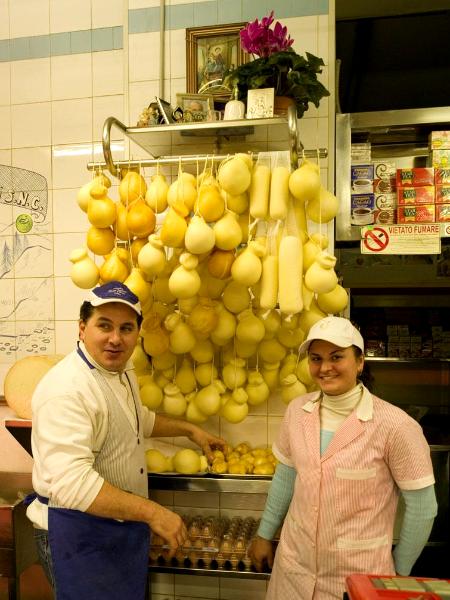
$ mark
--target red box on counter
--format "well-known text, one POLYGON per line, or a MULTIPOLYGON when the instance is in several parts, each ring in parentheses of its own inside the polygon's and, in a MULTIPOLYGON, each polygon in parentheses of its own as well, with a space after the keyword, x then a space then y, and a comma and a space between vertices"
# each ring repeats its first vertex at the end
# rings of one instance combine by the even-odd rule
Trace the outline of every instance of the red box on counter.
POLYGON ((438 600, 443 597, 448 597, 450 590, 450 580, 411 576, 407 577, 387 575, 377 575, 353 574, 346 577, 345 586, 350 600, 375 600, 379 599, 392 600, 398 599, 411 600, 415 599, 420 600, 438 600))
POLYGON ((396 170, 396 182, 397 188, 402 187, 407 187, 430 186, 434 185, 434 169, 431 167, 418 167, 407 169, 405 168, 396 170))
POLYGON ((398 223, 431 223, 435 222, 435 204, 420 204, 418 205, 402 205, 397 207, 397 217, 398 223))
POLYGON ((436 207, 436 221, 439 222, 450 222, 450 203, 448 204, 437 204, 436 207))
POLYGON ((448 184, 450 184, 450 168, 436 168, 435 171, 435 185, 448 184))
POLYGON ((435 202, 435 185, 427 185, 425 186, 398 188, 397 191, 397 197, 398 205, 413 204, 430 204, 435 202))
POLYGON ((435 186, 435 203, 438 204, 444 204, 449 203, 450 205, 450 184, 445 184, 443 185, 439 185, 435 186))

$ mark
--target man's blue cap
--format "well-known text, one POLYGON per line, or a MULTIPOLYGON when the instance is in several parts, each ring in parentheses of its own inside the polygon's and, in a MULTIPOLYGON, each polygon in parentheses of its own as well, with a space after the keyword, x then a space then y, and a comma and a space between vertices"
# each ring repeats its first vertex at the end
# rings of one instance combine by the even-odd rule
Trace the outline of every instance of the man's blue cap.
POLYGON ((139 299, 126 285, 118 281, 112 281, 92 289, 86 299, 92 306, 96 307, 113 302, 123 303, 131 307, 138 315, 142 315, 139 299))

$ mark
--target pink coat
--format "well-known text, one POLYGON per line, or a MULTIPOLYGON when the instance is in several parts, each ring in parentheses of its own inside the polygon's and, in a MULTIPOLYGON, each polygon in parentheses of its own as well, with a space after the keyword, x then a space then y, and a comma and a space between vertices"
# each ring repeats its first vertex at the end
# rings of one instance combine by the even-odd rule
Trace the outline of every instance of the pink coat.
POLYGON ((365 387, 361 402, 336 432, 324 454, 320 457, 320 429, 319 406, 320 393, 307 394, 291 402, 286 411, 273 451, 281 462, 295 468, 297 473, 293 498, 283 526, 266 600, 342 600, 345 577, 352 573, 395 574, 392 556, 392 541, 399 489, 408 490, 421 489, 434 483, 430 450, 419 425, 402 410, 374 396, 365 387))

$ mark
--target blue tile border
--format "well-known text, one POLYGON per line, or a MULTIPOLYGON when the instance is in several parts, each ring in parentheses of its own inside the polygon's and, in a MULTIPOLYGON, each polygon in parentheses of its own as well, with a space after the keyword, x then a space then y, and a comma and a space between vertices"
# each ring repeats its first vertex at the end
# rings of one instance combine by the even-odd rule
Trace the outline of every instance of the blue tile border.
MULTIPOLYGON (((0 62, 5 62, 91 52, 123 49, 123 26, 109 27, 11 39, 7 40, 0 40, 0 62)), ((165 21, 166 30, 234 23, 261 18, 273 7, 273 0, 207 0, 197 3, 188 2, 171 6, 166 6, 165 21)), ((277 0, 275 18, 280 19, 290 17, 297 17, 319 15, 327 15, 329 10, 329 0, 277 0)), ((133 34, 155 32, 159 31, 160 21, 160 7, 150 7, 128 10, 128 33, 133 34)))
POLYGON ((5 62, 74 54, 123 49, 123 26, 112 27, 57 33, 48 35, 14 38, 7 40, 0 40, 0 62, 5 62))

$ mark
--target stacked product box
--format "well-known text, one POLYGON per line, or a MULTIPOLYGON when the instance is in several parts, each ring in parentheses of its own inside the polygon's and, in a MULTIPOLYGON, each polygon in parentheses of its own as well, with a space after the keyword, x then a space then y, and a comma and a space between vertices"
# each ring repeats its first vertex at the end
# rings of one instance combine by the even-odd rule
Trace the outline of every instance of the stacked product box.
POLYGON ((351 164, 351 225, 363 226, 374 223, 374 216, 375 202, 373 190, 374 172, 374 167, 371 163, 351 164))
POLYGON ((374 198, 374 223, 389 224, 397 223, 397 206, 396 183, 396 168, 395 163, 379 161, 380 162, 373 162, 374 170, 374 180, 373 184, 374 198))
POLYGON ((435 170, 435 188, 436 222, 450 222, 450 131, 431 131, 429 138, 429 143, 430 155, 429 163, 435 170))
POLYGON ((435 206, 434 168, 430 167, 418 167, 407 169, 397 169, 396 174, 397 196, 397 213, 398 223, 430 223, 435 222, 436 215, 435 206))

